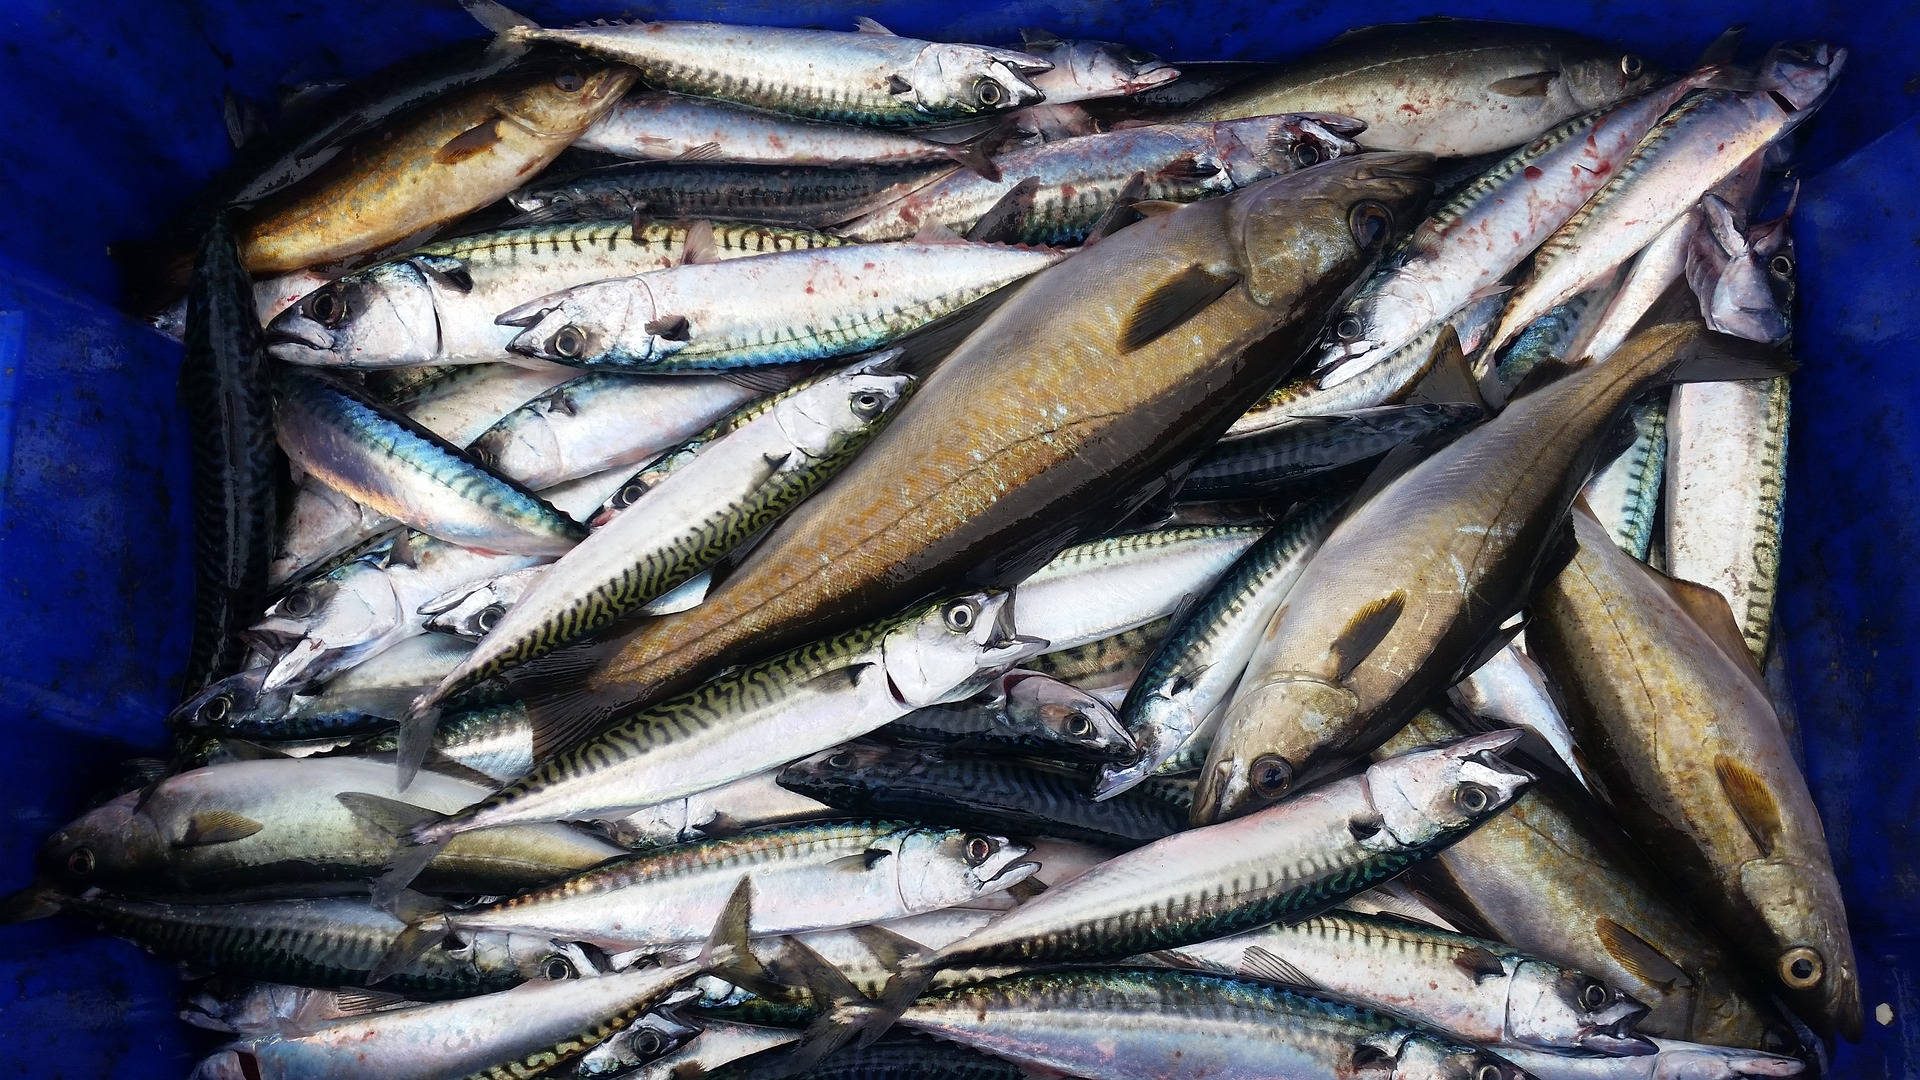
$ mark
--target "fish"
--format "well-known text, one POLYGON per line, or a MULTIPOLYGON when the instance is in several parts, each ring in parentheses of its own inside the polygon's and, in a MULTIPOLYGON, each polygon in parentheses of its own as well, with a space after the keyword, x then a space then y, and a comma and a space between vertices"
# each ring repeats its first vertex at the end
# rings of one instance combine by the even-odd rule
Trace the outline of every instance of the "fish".
POLYGON ((1527 281, 1515 292, 1492 343, 1498 348, 1531 322, 1625 260, 1690 211, 1701 196, 1800 125, 1822 106, 1846 60, 1847 50, 1824 43, 1776 46, 1759 68, 1759 88, 1751 91, 1709 90, 1693 95, 1661 119, 1585 206, 1542 243, 1527 281))
POLYGON ((876 165, 807 165, 713 162, 695 158, 663 162, 634 162, 596 168, 553 180, 541 179, 510 194, 507 201, 520 212, 518 223, 561 223, 645 216, 663 221, 726 219, 813 230, 842 221, 873 203, 898 197, 960 167, 948 161, 876 165))
POLYGON ((1076 539, 1123 519, 1165 486, 1165 474, 1198 451, 1276 377, 1426 192, 1422 156, 1376 155, 1337 161, 1148 218, 1026 281, 946 358, 856 461, 769 533, 697 609, 652 621, 610 644, 596 672, 523 689, 541 722, 572 733, 651 700, 718 666, 775 650, 904 605, 955 580, 1018 581, 1076 539), (1256 344, 1277 361, 1254 363, 1246 353, 1256 344))
MULTIPOLYGON (((1337 383, 1327 383, 1312 374, 1278 386, 1234 422, 1222 440, 1228 443, 1261 435, 1316 417, 1335 417, 1358 410, 1404 402, 1422 382, 1437 372, 1449 372, 1466 363, 1458 335, 1447 320, 1437 320, 1360 376, 1337 383)), ((1222 447, 1219 452, 1230 452, 1232 447, 1222 447)))
POLYGON ((650 87, 813 119, 878 127, 911 128, 992 115, 1041 100, 1028 76, 1051 69, 1051 63, 1022 52, 963 44, 939 43, 897 36, 870 19, 857 19, 858 32, 740 26, 717 23, 661 21, 601 24, 569 29, 544 29, 488 0, 463 0, 463 6, 508 45, 556 44, 633 66, 650 87))
POLYGON ((647 807, 617 819, 600 819, 600 828, 625 846, 637 850, 681 844, 710 837, 728 835, 758 826, 812 820, 823 820, 839 816, 829 805, 789 791, 778 784, 776 770, 769 770, 704 791, 647 807))
POLYGON ((181 370, 181 398, 187 407, 192 433, 195 603, 185 682, 191 690, 233 673, 243 665, 247 649, 240 635, 265 597, 276 540, 279 460, 273 444, 273 396, 248 276, 240 261, 230 220, 219 216, 205 236, 188 288, 185 355, 181 370))
POLYGON ((1579 751, 1547 677, 1516 641, 1500 650, 1447 692, 1460 708, 1485 723, 1524 730, 1538 737, 1575 779, 1591 790, 1592 784, 1579 762, 1579 751))
POLYGON ((1066 769, 1017 761, 856 744, 826 750, 787 766, 779 772, 780 785, 846 812, 889 816, 978 828, 1011 835, 1055 837, 1120 851, 1179 832, 1185 821, 1185 806, 1172 805, 1147 793, 1095 803, 1086 795, 1080 774, 1066 769))
POLYGON ((756 663, 638 713, 561 754, 545 744, 535 718, 534 772, 449 818, 423 821, 409 835, 415 845, 438 845, 460 833, 515 821, 557 820, 636 810, 772 768, 865 733, 916 707, 971 696, 989 680, 1045 646, 1043 642, 1015 634, 1007 619, 1007 594, 979 592, 921 604, 899 614, 756 663))
POLYGON ((1069 763, 1125 760, 1135 753, 1134 743, 1109 705, 1098 698, 1056 678, 1029 670, 1015 669, 1000 676, 986 691, 968 700, 919 708, 870 733, 871 737, 912 745, 934 745, 957 751, 1033 757, 1069 763))
POLYGON ((833 227, 835 234, 863 242, 903 239, 933 224, 964 234, 991 217, 997 237, 1032 244, 1073 244, 1085 239, 1104 214, 1125 199, 1187 202, 1232 191, 1274 175, 1288 173, 1357 152, 1351 138, 1360 126, 1346 117, 1312 114, 1258 117, 1213 123, 1155 125, 1079 136, 1006 151, 994 157, 997 177, 959 170, 833 227))
POLYGON ((1583 326, 1585 317, 1598 305, 1603 309, 1607 298, 1607 287, 1597 286, 1583 292, 1536 321, 1504 350, 1487 349, 1480 352, 1471 366, 1485 401, 1495 408, 1503 407, 1511 389, 1519 384, 1532 369, 1544 360, 1567 361, 1585 355, 1571 346, 1583 326))
POLYGON ((637 73, 619 65, 563 65, 555 68, 512 71, 450 92, 355 136, 317 170, 251 205, 236 223, 243 265, 253 273, 279 273, 344 259, 406 240, 505 196, 527 175, 548 165, 593 119, 617 102, 637 73))
POLYGON ((169 714, 169 723, 175 730, 267 742, 360 735, 387 728, 401 715, 414 696, 436 684, 471 651, 471 645, 446 635, 424 634, 406 638, 303 693, 262 689, 271 668, 262 665, 210 685, 169 714))
MULTIPOLYGON (((957 1045, 923 1037, 889 1036, 869 1046, 845 1048, 793 1076, 798 1080, 1027 1080, 1029 1074, 1012 1062, 957 1045)), ((707 1074, 714 1080, 759 1080, 762 1063, 756 1059, 732 1063, 707 1074)))
POLYGON ((752 388, 720 376, 641 376, 618 372, 586 372, 556 386, 501 417, 467 446, 472 455, 490 468, 537 491, 585 475, 646 462, 761 395, 752 388))
POLYGON ((1583 489, 1581 497, 1623 550, 1642 560, 1648 557, 1653 544, 1669 449, 1668 426, 1671 392, 1654 391, 1631 405, 1622 423, 1631 427, 1631 442, 1617 457, 1601 466, 1583 489))
MULTIPOLYGON (((845 125, 791 117, 723 102, 669 93, 644 92, 630 94, 586 130, 573 146, 637 160, 729 162, 769 165, 883 165, 917 163, 957 163, 979 171, 994 172, 991 161, 970 143, 955 144, 920 137, 912 132, 845 125)), ((992 132, 980 132, 973 138, 990 137, 992 132)))
POLYGON ((1023 632, 1047 640, 1049 651, 1076 648, 1170 616, 1190 597, 1204 593, 1232 562, 1260 539, 1263 529, 1245 526, 1201 526, 1123 534, 1065 548, 1013 589, 1014 620, 1023 632))
POLYGON ((1579 550, 1569 567, 1540 590, 1528 644, 1567 697, 1569 721, 1596 774, 1610 790, 1636 793, 1616 805, 1622 821, 1699 907, 1717 921, 1775 989, 1820 1028, 1856 1040, 1863 1027, 1856 967, 1845 912, 1818 812, 1786 740, 1764 681, 1722 597, 1703 586, 1666 577, 1619 551, 1591 516, 1575 516, 1579 550))
POLYGON ((955 238, 792 251, 721 263, 691 263, 670 269, 578 286, 532 300, 499 314, 497 322, 521 328, 509 345, 513 352, 551 362, 636 372, 701 372, 829 359, 880 347, 1063 259, 1064 251, 972 243, 955 238), (736 298, 750 293, 761 302, 742 307, 736 298))
MULTIPOLYGON (((393 854, 395 836, 351 814, 334 800, 337 792, 370 791, 395 795, 391 765, 348 758, 317 760, 266 758, 205 767, 167 777, 147 791, 129 792, 64 825, 43 844, 39 857, 40 874, 47 886, 71 892, 95 887, 142 899, 193 896, 198 903, 219 898, 362 891, 393 854)), ((623 851, 571 826, 548 824, 494 833, 452 846, 419 879, 423 888, 476 892, 512 891, 597 864, 623 851)), ((422 804, 451 811, 486 794, 485 787, 448 776, 423 772, 408 794, 422 804)))
POLYGON ((1791 367, 1788 357, 1723 337, 1683 319, 1645 329, 1607 363, 1573 370, 1542 365, 1496 418, 1398 472, 1389 460, 1323 543, 1268 626, 1226 711, 1202 772, 1193 821, 1201 825, 1264 806, 1316 780, 1393 734, 1426 699, 1478 667, 1491 648, 1506 644, 1498 629, 1520 610, 1538 579, 1554 574, 1568 555, 1566 515, 1601 451, 1599 440, 1634 398, 1662 383, 1723 377, 1730 371, 1771 372, 1791 367))
POLYGON ((1120 701, 1140 673, 1156 647, 1170 632, 1173 619, 1169 617, 1072 649, 1047 652, 1032 658, 1028 666, 1037 672, 1062 681, 1102 700, 1120 701))
POLYGON ((997 963, 1053 964, 1117 959, 1205 940, 1276 921, 1302 919, 1392 876, 1454 841, 1497 812, 1527 786, 1531 777, 1501 762, 1496 752, 1518 738, 1515 732, 1477 736, 1374 765, 1363 774, 1332 782, 1251 816, 1182 832, 1121 854, 1021 904, 965 938, 905 959, 881 1006, 899 1008, 942 968, 997 963))
MULTIPOLYGON (((435 726, 429 756, 435 763, 449 762, 502 785, 528 773, 534 765, 531 724, 521 704, 507 700, 444 713, 435 726)), ((375 735, 359 738, 327 754, 389 761, 398 759, 399 732, 391 724, 375 735)), ((623 838, 615 840, 624 848, 628 846, 623 838)), ((604 827, 600 830, 613 838, 613 833, 604 827)))
POLYGON ((1338 998, 1416 1019, 1466 1043, 1586 1051, 1617 1056, 1651 1055, 1656 1045, 1632 1030, 1648 1007, 1599 978, 1514 949, 1496 941, 1446 931, 1398 917, 1333 910, 1301 920, 1158 953, 1154 957, 1182 966, 1329 993, 1338 998))
POLYGON ((381 407, 337 381, 287 366, 275 374, 275 430, 282 448, 300 469, 375 511, 443 540, 490 552, 539 556, 564 554, 586 536, 586 528, 518 484, 490 472, 459 449, 399 415, 381 407))
POLYGON ((728 1033, 722 1032, 716 1037, 713 1028, 684 1022, 676 1017, 669 1007, 640 1016, 633 1024, 581 1056, 572 1068, 571 1076, 581 1078, 620 1075, 635 1080, 648 1076, 670 1076, 670 1069, 687 1060, 705 1060, 682 1055, 685 1048, 697 1038, 717 1042, 727 1041, 728 1033))
POLYGON ((1144 1075, 1174 1080, 1242 1080, 1278 1076, 1333 1080, 1337 1077, 1503 1080, 1525 1080, 1526 1074, 1491 1051, 1475 1048, 1414 1022, 1330 997, 1226 976, 1150 968, 1073 968, 1054 972, 1013 975, 929 994, 909 1006, 898 1021, 906 1028, 986 1050, 1029 1067, 1096 1080, 1133 1080, 1144 1075))
POLYGON ((1748 224, 1746 214, 1717 193, 1703 196, 1698 212, 1701 227, 1695 228, 1686 258, 1686 276, 1701 303, 1703 317, 1712 329, 1771 344, 1786 341, 1789 331, 1792 255, 1787 213, 1769 222, 1748 224))
MULTIPOLYGON (((1614 824, 1612 814, 1542 755, 1526 753, 1523 744, 1508 753, 1535 775, 1535 783, 1504 810, 1427 863, 1417 887, 1471 931, 1601 979, 1650 1007, 1636 1025, 1642 1035, 1784 1050, 1795 1038, 1733 962, 1727 952, 1668 891, 1673 882, 1651 870, 1614 824)), ((1424 710, 1372 754, 1377 761, 1462 735, 1471 729, 1455 716, 1424 710)))
POLYGON ((1088 39, 1064 39, 1044 30, 1024 29, 1018 51, 1050 62, 1052 69, 1030 75, 1028 80, 1043 96, 1044 105, 1053 106, 1109 97, 1135 95, 1172 82, 1180 77, 1180 70, 1148 50, 1122 43, 1088 39))
POLYGON ((1310 493, 1334 487, 1357 474, 1363 480, 1369 464, 1398 446, 1411 443, 1426 445, 1486 417, 1486 409, 1474 402, 1423 402, 1373 406, 1346 412, 1294 419, 1256 435, 1224 441, 1202 456, 1183 482, 1177 497, 1183 501, 1206 502, 1310 493))
POLYGON ((911 377, 886 370, 887 356, 822 378, 784 398, 765 413, 701 447, 693 457, 546 570, 498 620, 465 661, 416 702, 407 719, 425 750, 426 731, 441 703, 507 667, 532 660, 613 625, 715 563, 806 496, 855 455, 913 385, 911 377))
POLYGON ((1656 1038, 1657 1053, 1640 1057, 1618 1057, 1589 1054, 1572 1055, 1519 1047, 1503 1048, 1503 1054, 1538 1080, 1743 1080, 1747 1078, 1787 1077, 1800 1075, 1807 1066, 1795 1058, 1753 1050, 1656 1038))
POLYGON ((1181 613, 1146 662, 1121 706, 1121 722, 1142 751, 1137 761, 1103 767, 1093 797, 1104 800, 1132 788, 1163 767, 1224 708, 1266 624, 1333 523, 1340 501, 1322 498, 1296 510, 1245 551, 1181 613))
POLYGON ((1307 58, 1177 114, 1184 120, 1205 120, 1296 111, 1326 112, 1355 117, 1369 125, 1358 140, 1368 149, 1423 151, 1445 157, 1464 157, 1516 147, 1574 117, 1616 103, 1649 87, 1658 75, 1658 67, 1641 56, 1591 38, 1542 27, 1464 19, 1434 18, 1349 30, 1307 58))
POLYGON ((753 960, 745 945, 751 900, 750 887, 742 881, 727 904, 698 958, 680 964, 597 973, 590 977, 529 983, 507 991, 323 1023, 314 1027, 242 1039, 221 1048, 195 1068, 192 1080, 290 1080, 297 1077, 379 1076, 425 1080, 464 1075, 532 1076, 567 1064, 629 1027, 688 981, 708 970, 750 969, 753 960))
MULTIPOLYGON (((415 948, 447 936, 492 931, 524 933, 616 950, 696 941, 741 880, 751 882, 755 901, 748 933, 756 938, 859 925, 938 909, 1009 888, 1039 868, 1026 858, 1027 846, 996 835, 880 819, 837 819, 828 821, 764 826, 733 835, 628 855, 592 869, 498 902, 432 913, 414 920, 415 948)), ((404 944, 391 958, 413 954, 404 944)))
MULTIPOLYGON (((689 237, 695 238, 702 258, 719 261, 765 253, 835 246, 843 242, 820 232, 720 221, 695 223, 651 220, 622 212, 617 219, 509 228, 425 245, 397 257, 341 276, 311 291, 268 323, 269 353, 284 362, 371 371, 418 365, 464 365, 528 361, 508 348, 517 331, 494 322, 501 311, 575 285, 671 267, 687 258, 689 237)), ((473 439, 449 437, 462 446, 473 439)))

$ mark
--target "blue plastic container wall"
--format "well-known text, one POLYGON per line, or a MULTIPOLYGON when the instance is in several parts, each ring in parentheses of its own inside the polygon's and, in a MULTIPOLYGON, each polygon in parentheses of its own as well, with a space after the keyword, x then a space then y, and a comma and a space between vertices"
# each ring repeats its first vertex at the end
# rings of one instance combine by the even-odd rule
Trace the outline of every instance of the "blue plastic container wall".
MULTIPOLYGON (((0 892, 26 885, 39 841, 105 789, 124 758, 155 750, 185 656, 190 579, 184 418, 175 393, 178 347, 119 313, 109 243, 147 234, 226 162, 222 93, 269 101, 281 85, 355 76, 479 31, 451 0, 365 4, 167 0, 101 5, 15 0, 0 10, 0 138, 0 453, 6 460, 0 516, 0 729, 8 775, 0 802, 0 892)), ((1919 878, 1914 872, 1920 738, 1920 580, 1909 557, 1920 550, 1920 422, 1920 264, 1913 177, 1920 176, 1920 20, 1899 0, 1663 4, 1645 0, 1494 1, 1449 13, 1548 24, 1614 38, 1667 64, 1685 64, 1725 25, 1747 23, 1751 42, 1821 36, 1853 50, 1837 94, 1807 132, 1796 169, 1806 182, 1795 225, 1802 285, 1783 596, 1779 611, 1814 788, 1834 844, 1861 964, 1869 1033, 1863 1043, 1839 1048, 1833 1075, 1869 1080, 1920 1075, 1919 878)), ((57 919, 0 928, 0 1062, 12 1076, 145 1079, 185 1074, 204 1043, 178 1021, 174 972, 134 948, 57 919)), ((695 6, 673 0, 646 8, 649 17, 844 27, 861 14, 918 37, 988 42, 1013 40, 1021 26, 1134 42, 1174 59, 1287 59, 1355 25, 1434 15, 1429 2, 1313 3, 986 0, 978 4, 737 2, 695 6)), ((529 15, 551 24, 624 13, 622 9, 570 2, 527 4, 529 15)))

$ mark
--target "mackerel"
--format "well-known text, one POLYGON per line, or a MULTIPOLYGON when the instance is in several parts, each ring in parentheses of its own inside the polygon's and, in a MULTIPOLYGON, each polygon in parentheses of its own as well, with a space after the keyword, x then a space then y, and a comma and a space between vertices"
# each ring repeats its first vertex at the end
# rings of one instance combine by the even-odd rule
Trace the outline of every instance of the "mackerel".
POLYGON ((985 691, 971 699, 914 710, 873 732, 875 737, 911 745, 936 745, 945 749, 1073 762, 1106 762, 1126 760, 1135 754, 1134 743, 1108 704, 1060 679, 1018 668, 1001 676, 985 691))
POLYGON ((1579 751, 1547 677, 1517 643, 1505 646, 1448 691, 1453 700, 1482 723, 1523 730, 1537 736, 1577 780, 1591 789, 1592 783, 1579 762, 1579 751))
POLYGON ((678 1020, 671 1010, 672 1001, 668 1008, 643 1015, 626 1029, 584 1054, 575 1064, 570 1075, 578 1080, 593 1077, 617 1075, 632 1080, 644 1076, 661 1074, 651 1071, 671 1061, 691 1060, 683 1056, 686 1046, 697 1037, 712 1038, 713 1031, 678 1020))
POLYGON ((1237 440, 1283 428, 1301 419, 1344 414, 1353 410, 1403 402, 1421 381, 1437 369, 1460 362, 1458 335, 1448 338, 1449 322, 1437 319, 1390 354, 1354 377, 1333 384, 1311 375, 1282 383, 1235 421, 1223 439, 1237 440))
POLYGON ((1141 626, 1070 649, 1046 652, 1033 658, 1028 665, 1033 670, 1071 684, 1104 700, 1118 691, 1120 698, 1135 680, 1158 644, 1170 631, 1173 621, 1170 615, 1141 626))
POLYGON ((1121 706, 1121 720, 1142 751, 1138 760, 1123 767, 1104 767, 1094 795, 1103 800, 1130 789, 1161 768, 1199 734, 1204 725, 1223 710, 1268 621, 1331 526, 1341 501, 1323 498, 1294 512, 1239 556, 1195 602, 1183 611, 1145 664, 1121 706))
POLYGON ((1341 413, 1289 419, 1256 435, 1222 442, 1202 456, 1184 480, 1177 497, 1184 503, 1302 496, 1343 486, 1343 481, 1363 479, 1375 460, 1402 445, 1431 445, 1463 426, 1484 419, 1487 411, 1477 402, 1424 402, 1372 406, 1341 413))
POLYGON ((1582 498, 1621 548, 1639 559, 1647 560, 1653 542, 1669 448, 1668 424, 1670 392, 1655 391, 1630 406, 1623 422, 1631 427, 1632 439, 1624 451, 1597 470, 1582 491, 1582 498))
POLYGON ((723 102, 667 93, 633 93, 591 125, 574 146, 638 160, 693 160, 762 164, 847 165, 982 161, 963 147, 919 137, 907 132, 850 126, 792 117, 723 102))
POLYGON ((1134 95, 1176 81, 1181 71, 1147 50, 1117 42, 1083 39, 1064 39, 1043 30, 1022 29, 1019 51, 1050 62, 1052 69, 1030 75, 1030 81, 1044 96, 1043 108, 1103 98, 1134 95))
POLYGON ((944 240, 900 242, 782 253, 723 263, 699 263, 584 285, 533 300, 498 315, 499 322, 523 328, 509 346, 517 353, 576 366, 604 366, 630 371, 695 372, 826 359, 880 347, 1064 258, 1065 252, 944 240), (757 295, 758 303, 741 306, 739 296, 757 295))
POLYGON ((1000 154, 994 160, 998 175, 991 178, 960 170, 834 228, 838 234, 863 242, 910 238, 932 223, 963 234, 991 212, 1015 214, 1012 236, 1027 244, 1064 244, 1082 241, 1098 220, 1126 194, 1129 198, 1185 202, 1229 192, 1257 181, 1357 152, 1351 138, 1361 126, 1345 117, 1317 114, 1260 117, 1214 123, 1176 124, 1125 129, 1053 141, 1000 154))
POLYGON ((1518 1047, 1503 1047, 1502 1053, 1539 1080, 1743 1080, 1801 1075, 1807 1065, 1795 1058, 1753 1050, 1655 1038, 1656 1053, 1638 1057, 1620 1057, 1592 1054, 1568 1054, 1518 1047))
POLYGON ((1170 616, 1189 598, 1203 594, 1236 558, 1257 542, 1264 530, 1248 526, 1199 526, 1120 535, 1067 547, 1013 589, 1014 618, 1021 631, 1046 640, 1050 653, 1086 645, 1170 616))
POLYGON ((595 169, 558 180, 542 180, 508 196, 523 221, 561 222, 644 216, 667 220, 736 219, 778 226, 818 228, 844 220, 870 203, 894 199, 956 169, 947 162, 882 165, 777 165, 680 160, 669 162, 638 162, 595 169))

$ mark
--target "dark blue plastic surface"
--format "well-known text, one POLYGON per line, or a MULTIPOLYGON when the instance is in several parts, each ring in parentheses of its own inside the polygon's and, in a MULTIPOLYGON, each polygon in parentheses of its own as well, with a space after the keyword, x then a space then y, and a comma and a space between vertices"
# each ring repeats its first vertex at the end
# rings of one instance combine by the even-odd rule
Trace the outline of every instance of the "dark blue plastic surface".
MULTIPOLYGON (((88 802, 124 758, 154 745, 183 660, 190 586, 184 422, 175 391, 178 348, 119 316, 108 243, 149 233, 227 159, 220 107, 224 90, 267 101, 281 84, 358 75, 477 30, 451 1, 390 0, 389 4, 167 0, 105 5, 16 0, 0 6, 0 447, 6 462, 0 511, 0 738, 6 777, 0 807, 0 892, 26 884, 39 839, 88 802)), ((1539 22, 1613 37, 1670 64, 1683 64, 1726 24, 1745 21, 1755 42, 1821 35, 1854 50, 1837 95, 1809 131, 1799 162, 1807 183, 1795 227, 1803 284, 1781 620, 1814 784, 1847 889, 1869 1020, 1865 1043, 1840 1049, 1833 1074, 1853 1080, 1914 1076, 1920 1025, 1915 820, 1920 808, 1920 719, 1915 672, 1920 669, 1920 494, 1913 461, 1920 456, 1920 230, 1913 211, 1920 166, 1920 20, 1903 0, 1663 4, 1652 0, 1505 1, 1440 8, 1398 0, 1367 3, 1155 2, 796 3, 750 0, 701 5, 676 1, 646 7, 646 16, 838 27, 866 14, 903 33, 954 40, 1011 41, 1022 26, 1136 42, 1175 59, 1285 59, 1353 25, 1448 13, 1539 22)), ((52 920, 0 929, 0 1073, 25 1076, 144 1079, 184 1074, 200 1041, 176 1021, 173 973, 132 948, 52 920)), ((579 2, 526 4, 529 14, 552 24, 622 12, 579 2)))

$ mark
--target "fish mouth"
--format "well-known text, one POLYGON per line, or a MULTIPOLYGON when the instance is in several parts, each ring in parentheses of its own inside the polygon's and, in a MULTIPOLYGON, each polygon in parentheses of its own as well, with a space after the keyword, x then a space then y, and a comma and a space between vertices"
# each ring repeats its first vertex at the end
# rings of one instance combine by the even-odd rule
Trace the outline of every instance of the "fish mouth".
POLYGON ((983 884, 996 884, 1004 882, 1009 886, 1025 880, 1042 868, 1038 861, 1023 859, 1008 864, 992 876, 983 880, 983 884))
POLYGON ((332 332, 316 321, 302 317, 286 320, 276 320, 266 328, 267 351, 276 358, 296 362, 308 353, 326 354, 331 352, 335 344, 332 332))
POLYGON ((1122 89, 1125 94, 1133 94, 1172 82, 1179 77, 1180 71, 1176 66, 1164 65, 1147 68, 1138 71, 1124 82, 1122 89))
POLYGON ((1658 1053, 1658 1046, 1632 1029, 1638 1018, 1647 1012, 1646 1005, 1639 1005, 1635 1013, 1606 1026, 1588 1026, 1582 1030, 1577 1040, 1580 1048, 1612 1056, 1644 1056, 1658 1053))

